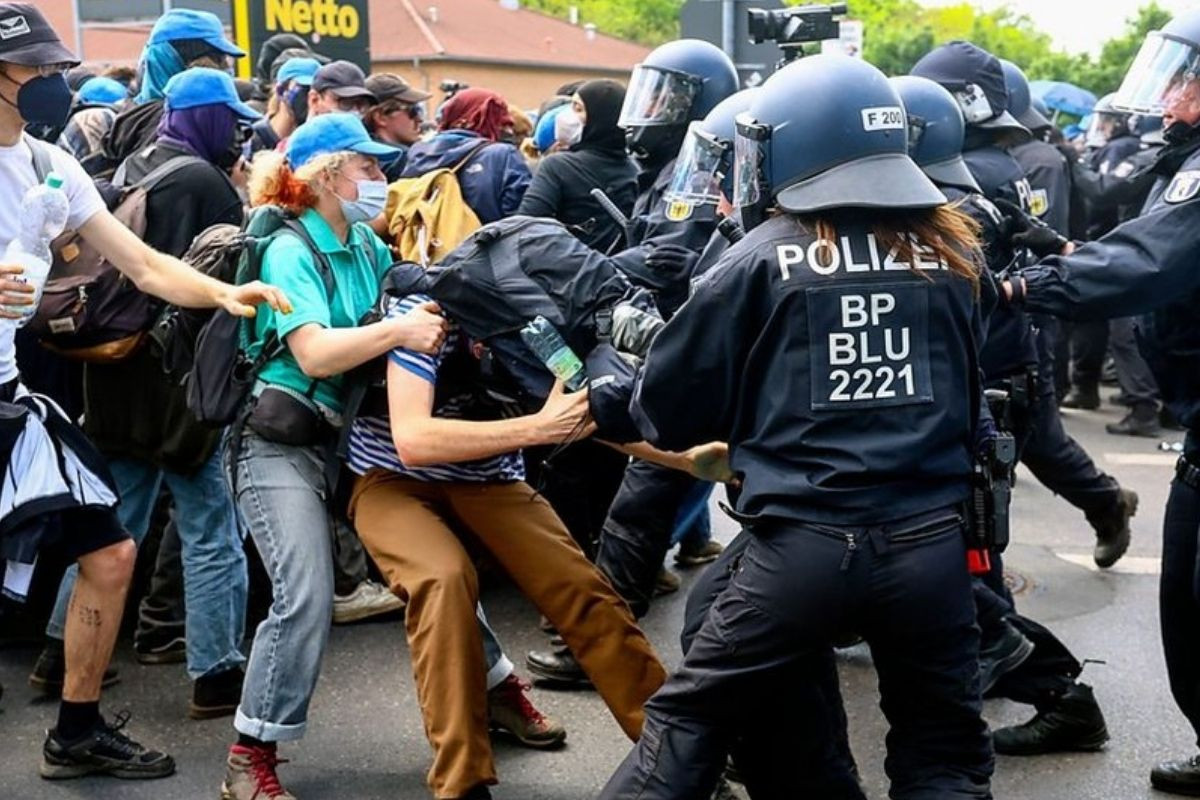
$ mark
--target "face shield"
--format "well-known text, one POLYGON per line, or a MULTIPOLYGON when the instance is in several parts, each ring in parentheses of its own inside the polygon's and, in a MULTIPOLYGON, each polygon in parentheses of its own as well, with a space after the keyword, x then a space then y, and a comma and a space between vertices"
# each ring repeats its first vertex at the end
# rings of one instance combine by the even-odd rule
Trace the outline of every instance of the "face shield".
POLYGON ((1148 35, 1112 102, 1114 106, 1127 112, 1155 115, 1162 115, 1174 96, 1200 75, 1200 54, 1193 45, 1156 33, 1148 35))
POLYGON ((748 231, 763 221, 772 200, 769 183, 769 153, 770 127, 758 124, 746 115, 740 115, 736 123, 737 132, 734 148, 734 196, 731 203, 738 211, 743 228, 748 231))
POLYGON ((1097 148, 1102 147, 1121 132, 1123 128, 1128 129, 1128 118, 1122 115, 1099 113, 1093 113, 1085 137, 1085 145, 1090 148, 1097 148))
POLYGON ((701 81, 689 75, 666 71, 643 65, 639 65, 634 68, 617 124, 623 128, 664 125, 682 125, 688 121, 693 102, 701 87, 701 81))
POLYGON ((719 202, 723 182, 730 168, 729 145, 721 142, 711 135, 699 129, 699 123, 693 123, 676 159, 675 173, 665 195, 666 202, 683 202, 692 205, 715 204, 719 202))

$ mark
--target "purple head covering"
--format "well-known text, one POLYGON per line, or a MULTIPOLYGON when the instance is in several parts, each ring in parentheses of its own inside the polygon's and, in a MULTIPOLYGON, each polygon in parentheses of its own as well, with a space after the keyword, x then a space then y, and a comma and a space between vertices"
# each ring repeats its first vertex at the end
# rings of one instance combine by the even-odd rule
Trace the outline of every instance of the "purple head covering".
POLYGON ((231 146, 235 132, 237 117, 233 111, 222 103, 165 111, 158 129, 160 140, 187 150, 213 164, 217 164, 222 156, 231 146))

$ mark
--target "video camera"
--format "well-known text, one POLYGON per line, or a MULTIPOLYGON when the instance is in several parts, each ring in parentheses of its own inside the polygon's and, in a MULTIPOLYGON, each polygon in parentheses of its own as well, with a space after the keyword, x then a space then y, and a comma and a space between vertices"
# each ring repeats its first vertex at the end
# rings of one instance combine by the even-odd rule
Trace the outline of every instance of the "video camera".
POLYGON ((444 93, 446 99, 448 100, 456 94, 470 87, 468 83, 452 79, 445 79, 440 82, 439 87, 440 91, 444 93))
POLYGON ((748 30, 751 40, 756 43, 775 41, 784 52, 784 63, 803 55, 802 48, 804 44, 840 38, 840 21, 835 18, 848 13, 847 3, 836 3, 829 5, 808 5, 791 8, 770 10, 758 9, 748 9, 748 30))

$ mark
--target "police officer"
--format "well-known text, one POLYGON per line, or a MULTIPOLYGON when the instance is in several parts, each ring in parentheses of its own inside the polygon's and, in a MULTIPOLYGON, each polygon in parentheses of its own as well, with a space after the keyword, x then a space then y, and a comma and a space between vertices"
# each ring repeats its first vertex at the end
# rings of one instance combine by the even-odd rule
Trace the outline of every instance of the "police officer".
MULTIPOLYGON (((749 233, 709 271, 652 346, 631 407, 644 436, 669 449, 711 439, 729 441, 732 467, 743 483, 736 510, 752 536, 732 578, 712 604, 679 670, 648 703, 642 739, 601 793, 601 798, 706 798, 720 771, 732 731, 770 711, 790 677, 846 629, 860 630, 872 648, 891 731, 887 764, 893 798, 990 798, 991 750, 980 712, 977 670, 978 635, 965 560, 962 503, 967 500, 978 419, 979 268, 969 224, 906 156, 906 119, 900 100, 881 72, 856 58, 817 56, 793 63, 771 77, 738 122, 735 204, 749 233), (712 319, 738 319, 714 338, 712 319)), ((761 788, 763 798, 795 797, 790 783, 761 788)))
MULTIPOLYGON (((1027 438, 1021 459, 1041 483, 1084 512, 1095 533, 1094 561, 1104 569, 1111 566, 1127 552, 1130 541, 1129 519, 1136 510, 1137 494, 1121 488, 1115 479, 1099 470, 1084 449, 1064 430, 1057 407, 1050 347, 1044 338, 1040 343, 1030 317, 1018 311, 1001 309, 991 316, 981 358, 988 383, 1006 382, 1012 390, 1014 406, 1027 417, 1027 438)), ((911 74, 935 81, 955 95, 967 124, 963 158, 986 198, 999 205, 1017 206, 1024 211, 1031 211, 1032 190, 1020 164, 1001 146, 1029 140, 1031 135, 1009 111, 1007 86, 1002 66, 994 56, 968 42, 952 42, 929 53, 915 64, 911 74)), ((1013 253, 1014 263, 1022 254, 1013 253)))
MULTIPOLYGON (((992 571, 985 580, 975 579, 974 592, 981 637, 981 691, 1034 705, 1039 713, 1028 723, 995 731, 994 748, 1001 754, 1026 755, 1062 750, 1097 749, 1108 739, 1105 721, 1089 686, 1076 682, 1083 666, 1051 631, 1015 611, 1012 596, 1003 582, 1003 564, 1000 552, 991 553, 992 571)), ((997 208, 982 196, 961 155, 964 136, 963 116, 953 96, 939 85, 923 78, 909 76, 892 79, 910 117, 909 151, 914 160, 943 193, 978 223, 989 272, 997 275, 1008 266, 1011 253, 1006 241, 1009 235, 1007 221, 997 208)), ((1017 441, 1023 448, 1029 441, 1027 418, 1018 414, 1013 420, 1017 441)), ((992 385, 1010 389, 1002 380, 992 385)))
MULTIPOLYGON (((1115 99, 1117 107, 1140 114, 1163 114, 1166 145, 1152 168, 1157 178, 1142 215, 1065 257, 1052 257, 1025 271, 1022 278, 1004 288, 1029 309, 1075 318, 1094 318, 1142 313, 1142 349, 1157 379, 1164 402, 1188 431, 1165 512, 1160 604, 1163 641, 1172 692, 1177 703, 1200 737, 1200 602, 1195 591, 1200 535, 1200 326, 1195 310, 1200 302, 1200 272, 1194 267, 1200 246, 1200 10, 1174 17, 1161 31, 1150 33, 1115 99)), ((1200 754, 1158 765, 1151 773, 1151 783, 1160 790, 1193 796, 1200 795, 1200 754)))
MULTIPOLYGON (((736 70, 728 55, 710 43, 686 39, 663 44, 633 70, 618 123, 625 130, 628 147, 639 164, 638 193, 629 228, 630 248, 614 256, 615 264, 635 282, 657 291, 660 310, 668 315, 686 298, 691 274, 700 254, 717 228, 716 205, 663 201, 674 174, 673 163, 692 122, 701 119, 739 87, 736 70)), ((623 561, 623 553, 666 550, 680 506, 696 491, 697 481, 687 474, 635 459, 628 467, 601 529, 599 563, 639 617, 647 611, 661 563, 661 557, 646 579, 643 559, 629 567, 623 561)), ((529 652, 526 661, 529 671, 541 680, 564 683, 585 683, 586 677, 568 649, 558 644, 549 652, 529 652)))

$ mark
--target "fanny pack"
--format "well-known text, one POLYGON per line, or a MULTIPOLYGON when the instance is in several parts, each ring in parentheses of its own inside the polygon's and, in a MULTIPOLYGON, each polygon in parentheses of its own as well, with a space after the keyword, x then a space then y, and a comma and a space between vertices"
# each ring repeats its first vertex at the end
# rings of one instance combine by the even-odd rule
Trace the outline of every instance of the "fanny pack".
POLYGON ((314 401, 288 389, 274 386, 266 386, 256 397, 251 411, 246 420, 246 425, 262 438, 275 443, 301 447, 314 446, 328 441, 334 434, 334 429, 314 401))

